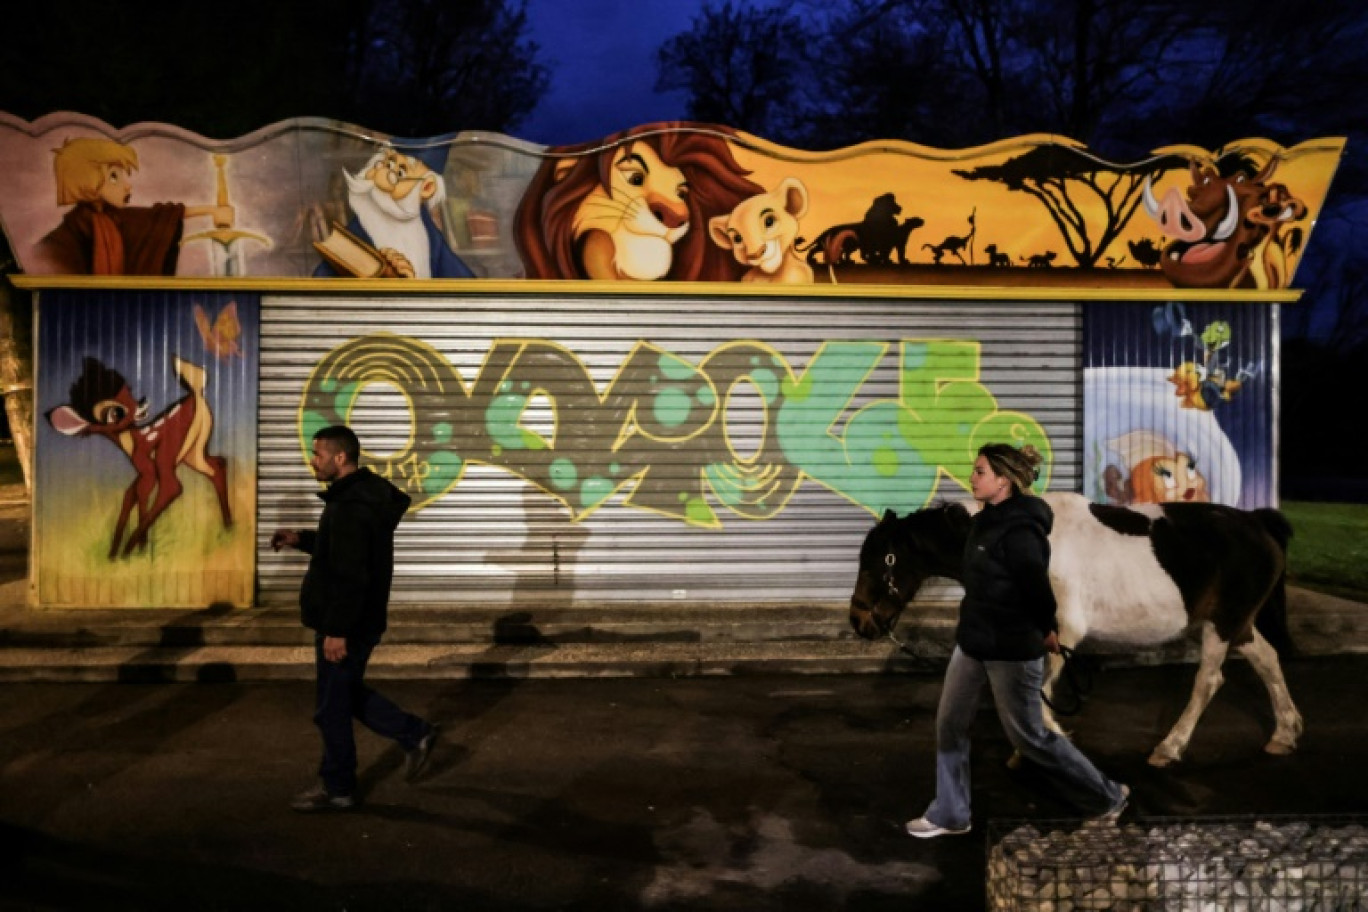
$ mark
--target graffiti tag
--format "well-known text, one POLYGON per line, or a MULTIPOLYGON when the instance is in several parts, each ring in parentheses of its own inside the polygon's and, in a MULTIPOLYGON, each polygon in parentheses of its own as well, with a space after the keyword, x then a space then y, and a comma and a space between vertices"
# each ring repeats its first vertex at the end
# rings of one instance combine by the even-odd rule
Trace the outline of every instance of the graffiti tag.
POLYGON ((421 340, 375 333, 348 341, 322 358, 307 382, 301 405, 300 442, 306 456, 314 431, 331 424, 348 423, 363 391, 379 383, 400 391, 413 431, 399 452, 365 456, 367 465, 409 490, 420 509, 458 484, 467 465, 476 462, 515 473, 565 503, 577 521, 625 490, 624 505, 669 516, 695 526, 719 528, 718 507, 743 518, 765 520, 781 512, 805 479, 819 483, 877 515, 890 508, 903 513, 927 505, 944 475, 967 488, 975 451, 985 442, 1033 443, 1052 465, 1052 449, 1042 426, 1027 413, 999 410, 991 392, 979 381, 979 343, 961 340, 902 340, 898 345, 897 398, 872 398, 866 388, 892 346, 878 341, 826 342, 797 376, 782 355, 766 343, 746 340, 723 343, 696 365, 645 340, 637 343, 603 392, 576 354, 549 340, 496 339, 471 386, 443 355, 421 340))

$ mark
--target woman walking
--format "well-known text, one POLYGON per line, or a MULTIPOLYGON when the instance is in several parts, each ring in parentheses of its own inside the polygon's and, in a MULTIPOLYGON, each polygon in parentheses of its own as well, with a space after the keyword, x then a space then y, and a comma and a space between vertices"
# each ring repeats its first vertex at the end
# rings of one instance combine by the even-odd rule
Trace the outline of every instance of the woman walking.
POLYGON ((1055 599, 1048 579, 1049 541, 1053 515, 1047 503, 1030 493, 1042 458, 1034 448, 989 443, 979 450, 971 478, 972 496, 983 505, 973 519, 964 554, 963 598, 956 633, 956 645, 947 668, 937 714, 936 795, 924 815, 906 823, 907 833, 923 839, 971 831, 970 733, 985 682, 989 685, 1000 721, 1017 751, 1077 793, 1084 813, 1113 820, 1125 809, 1130 789, 1105 777, 1068 739, 1045 727, 1040 699, 1045 653, 1059 651, 1055 599))

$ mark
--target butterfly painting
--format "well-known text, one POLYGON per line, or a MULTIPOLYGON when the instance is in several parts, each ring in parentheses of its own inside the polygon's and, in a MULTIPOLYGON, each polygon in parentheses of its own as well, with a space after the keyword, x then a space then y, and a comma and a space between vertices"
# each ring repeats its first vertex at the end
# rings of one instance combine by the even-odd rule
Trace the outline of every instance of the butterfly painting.
POLYGON ((213 320, 201 304, 195 302, 193 310, 195 325, 207 351, 219 359, 243 355, 237 340, 241 334, 241 328, 238 318, 236 301, 230 301, 221 308, 213 320))

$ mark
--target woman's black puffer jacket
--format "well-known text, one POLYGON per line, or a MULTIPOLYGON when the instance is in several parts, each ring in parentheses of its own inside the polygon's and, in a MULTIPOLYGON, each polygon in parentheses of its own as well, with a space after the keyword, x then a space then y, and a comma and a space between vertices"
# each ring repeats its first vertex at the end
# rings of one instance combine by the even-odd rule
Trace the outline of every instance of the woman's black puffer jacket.
POLYGON ((981 661, 1003 660, 1030 661, 1045 655, 1044 637, 1056 629, 1056 603, 1048 577, 1050 550, 1048 536, 1053 524, 1053 512, 1040 497, 1019 493, 996 505, 986 505, 973 519, 964 552, 963 597, 955 641, 966 654, 981 661))

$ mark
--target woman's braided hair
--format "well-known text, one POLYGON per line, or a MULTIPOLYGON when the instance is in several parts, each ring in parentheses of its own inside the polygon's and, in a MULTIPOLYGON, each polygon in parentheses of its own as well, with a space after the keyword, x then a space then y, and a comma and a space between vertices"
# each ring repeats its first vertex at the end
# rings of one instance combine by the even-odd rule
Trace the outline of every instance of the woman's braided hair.
POLYGON ((1007 479, 1012 485, 1015 493, 1029 492, 1039 475, 1039 465, 1044 461, 1034 446, 1028 444, 1018 448, 1008 444, 997 443, 983 445, 977 453, 986 459, 994 474, 1007 479))

